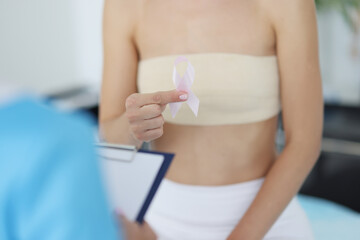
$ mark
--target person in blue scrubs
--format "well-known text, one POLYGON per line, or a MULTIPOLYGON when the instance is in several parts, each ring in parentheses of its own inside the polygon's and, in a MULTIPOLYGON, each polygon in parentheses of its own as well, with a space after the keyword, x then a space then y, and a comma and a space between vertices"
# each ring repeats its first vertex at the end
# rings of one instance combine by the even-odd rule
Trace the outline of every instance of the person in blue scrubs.
MULTIPOLYGON (((60 113, 37 100, 27 97, 22 97, 7 103, 0 103, 0 240, 112 240, 125 239, 115 216, 109 208, 101 180, 98 163, 93 145, 93 132, 90 121, 83 116, 71 116, 67 114, 60 113)), ((141 227, 124 219, 127 235, 126 239, 154 239, 152 232, 147 225, 141 227)))

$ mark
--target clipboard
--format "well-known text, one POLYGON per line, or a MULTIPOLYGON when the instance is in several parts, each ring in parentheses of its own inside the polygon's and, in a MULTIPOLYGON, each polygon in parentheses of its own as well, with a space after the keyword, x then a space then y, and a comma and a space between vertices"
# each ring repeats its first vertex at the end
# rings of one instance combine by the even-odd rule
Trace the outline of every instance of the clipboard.
POLYGON ((129 220, 143 223, 145 215, 173 159, 174 154, 154 151, 142 150, 144 149, 137 150, 135 146, 122 145, 102 143, 97 143, 96 145, 101 162, 106 189, 112 206, 116 210, 120 210, 129 220))

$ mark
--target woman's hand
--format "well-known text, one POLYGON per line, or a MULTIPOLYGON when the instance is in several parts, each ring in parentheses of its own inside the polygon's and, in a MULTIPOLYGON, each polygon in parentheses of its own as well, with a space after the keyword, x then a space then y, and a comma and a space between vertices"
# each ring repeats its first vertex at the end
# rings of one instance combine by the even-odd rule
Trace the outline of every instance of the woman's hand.
POLYGON ((158 138, 163 135, 163 129, 164 119, 161 113, 165 110, 166 104, 174 102, 182 102, 187 100, 187 92, 181 92, 174 90, 169 91, 160 92, 152 93, 147 93, 145 94, 135 93, 129 96, 126 100, 126 110, 125 115, 130 125, 130 131, 134 138, 138 141, 145 141, 147 142, 158 138))
POLYGON ((128 240, 155 240, 158 238, 157 237, 149 225, 145 222, 144 223, 140 225, 140 224, 129 221, 126 217, 121 215, 122 228, 124 229, 126 237, 125 239, 128 240))

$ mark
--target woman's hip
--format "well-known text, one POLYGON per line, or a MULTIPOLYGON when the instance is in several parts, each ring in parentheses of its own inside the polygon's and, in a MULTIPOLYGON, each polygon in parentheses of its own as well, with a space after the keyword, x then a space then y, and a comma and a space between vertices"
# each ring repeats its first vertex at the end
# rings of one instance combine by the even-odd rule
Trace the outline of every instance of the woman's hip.
MULTIPOLYGON (((222 186, 199 186, 179 184, 168 180, 164 180, 149 209, 146 218, 149 223, 154 229, 160 239, 179 239, 183 240, 192 239, 201 240, 224 239, 228 236, 245 213, 261 187, 264 180, 263 178, 242 183, 222 186)), ((298 231, 307 233, 303 236, 311 234, 310 228, 305 215, 295 197, 265 237, 271 239, 275 236, 279 238, 287 231, 292 231, 294 239, 311 239, 310 237, 296 238, 294 237, 302 235, 298 231)), ((285 235, 289 240, 290 236, 285 235)))

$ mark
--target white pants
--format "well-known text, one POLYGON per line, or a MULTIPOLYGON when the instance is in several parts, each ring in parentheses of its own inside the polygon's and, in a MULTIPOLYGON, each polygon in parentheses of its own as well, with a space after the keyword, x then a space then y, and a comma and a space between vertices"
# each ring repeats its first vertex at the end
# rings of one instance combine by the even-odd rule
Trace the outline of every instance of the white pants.
MULTIPOLYGON (((146 216, 147 221, 155 231, 159 240, 223 240, 227 238, 246 211, 252 202, 263 183, 263 179, 259 179, 248 182, 223 186, 197 186, 180 184, 167 180, 163 181, 146 216)), ((282 214, 267 234, 264 239, 271 240, 313 239, 312 232, 307 217, 295 197, 290 203, 282 214)))

